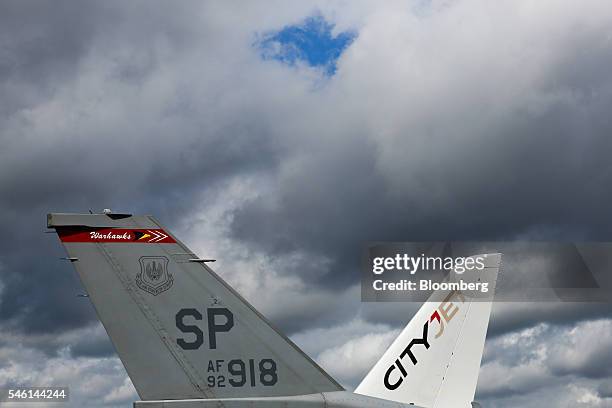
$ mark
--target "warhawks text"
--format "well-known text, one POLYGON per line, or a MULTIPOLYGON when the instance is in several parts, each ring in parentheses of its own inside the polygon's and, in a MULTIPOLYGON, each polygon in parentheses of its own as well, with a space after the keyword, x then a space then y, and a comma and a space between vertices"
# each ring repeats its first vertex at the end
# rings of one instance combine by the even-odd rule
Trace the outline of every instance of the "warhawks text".
POLYGON ((105 233, 100 233, 96 231, 92 231, 91 233, 90 231, 90 238, 93 240, 128 240, 128 241, 133 239, 131 234, 127 232, 125 232, 122 234, 115 234, 111 232, 105 233))

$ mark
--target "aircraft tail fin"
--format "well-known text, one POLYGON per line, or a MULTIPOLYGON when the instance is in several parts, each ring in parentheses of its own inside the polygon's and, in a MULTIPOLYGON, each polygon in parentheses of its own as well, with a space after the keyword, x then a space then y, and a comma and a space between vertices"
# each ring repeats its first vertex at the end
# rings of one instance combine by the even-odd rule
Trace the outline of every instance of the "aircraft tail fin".
POLYGON ((48 227, 56 230, 76 270, 138 393, 143 400, 161 400, 199 398, 256 397, 288 396, 343 390, 336 382, 289 340, 272 327, 269 322, 208 267, 205 259, 200 259, 152 217, 105 213, 101 214, 48 214, 48 227))
POLYGON ((501 254, 473 255, 472 258, 482 257, 484 266, 482 270, 466 271, 460 278, 465 282, 478 282, 487 283, 487 292, 436 291, 424 304, 356 389, 356 393, 429 408, 464 408, 469 407, 474 398, 496 282, 501 260, 501 254))

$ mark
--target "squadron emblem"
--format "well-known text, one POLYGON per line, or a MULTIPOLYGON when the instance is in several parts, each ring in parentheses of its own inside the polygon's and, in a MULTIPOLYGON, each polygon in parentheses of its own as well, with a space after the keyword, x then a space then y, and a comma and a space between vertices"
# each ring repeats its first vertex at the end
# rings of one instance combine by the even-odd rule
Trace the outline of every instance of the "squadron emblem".
POLYGON ((169 273, 167 268, 169 261, 167 257, 153 256, 144 256, 139 259, 141 269, 136 278, 136 283, 139 288, 155 296, 169 289, 173 284, 173 275, 169 273))

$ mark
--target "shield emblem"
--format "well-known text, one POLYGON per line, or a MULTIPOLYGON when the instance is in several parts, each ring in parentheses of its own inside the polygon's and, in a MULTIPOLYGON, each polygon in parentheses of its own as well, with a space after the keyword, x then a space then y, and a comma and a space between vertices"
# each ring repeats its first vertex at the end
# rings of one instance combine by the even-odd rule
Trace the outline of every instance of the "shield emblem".
POLYGON ((136 283, 139 288, 155 296, 169 289, 173 283, 173 276, 168 271, 168 258, 160 256, 144 256, 139 259, 140 267, 140 271, 136 277, 136 283))

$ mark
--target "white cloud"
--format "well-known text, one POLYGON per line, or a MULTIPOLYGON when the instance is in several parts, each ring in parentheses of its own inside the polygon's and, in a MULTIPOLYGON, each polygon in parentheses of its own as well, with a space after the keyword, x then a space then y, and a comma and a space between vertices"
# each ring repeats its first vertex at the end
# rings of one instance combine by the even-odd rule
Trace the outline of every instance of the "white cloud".
POLYGON ((36 349, 18 344, 0 346, 0 355, 3 362, 0 366, 0 388, 8 385, 32 387, 69 386, 69 401, 67 406, 74 407, 125 407, 138 398, 119 359, 115 357, 99 358, 72 358, 66 350, 52 357, 48 356, 36 349))
POLYGON ((610 399, 599 396, 598 389, 603 379, 609 376, 608 368, 611 364, 609 357, 612 319, 579 322, 574 326, 557 326, 542 324, 491 339, 486 343, 485 358, 480 374, 477 395, 486 401, 497 401, 503 406, 512 406, 527 401, 529 407, 548 400, 548 406, 584 406, 605 407, 610 405, 610 399))
POLYGON ((350 389, 355 388, 382 355, 391 343, 399 334, 399 330, 385 325, 368 323, 357 317, 350 321, 331 327, 308 330, 293 336, 293 340, 300 346, 337 380, 350 389))
POLYGON ((381 357, 384 352, 399 333, 397 330, 389 330, 384 332, 378 332, 368 333, 359 337, 351 339, 341 346, 328 349, 321 353, 317 358, 320 365, 325 368, 337 379, 353 389, 381 357))
POLYGON ((582 322, 564 332, 562 336, 555 338, 550 348, 550 368, 560 374, 566 374, 579 373, 588 377, 595 378, 610 377, 612 373, 612 322, 609 318, 601 320, 582 322))

